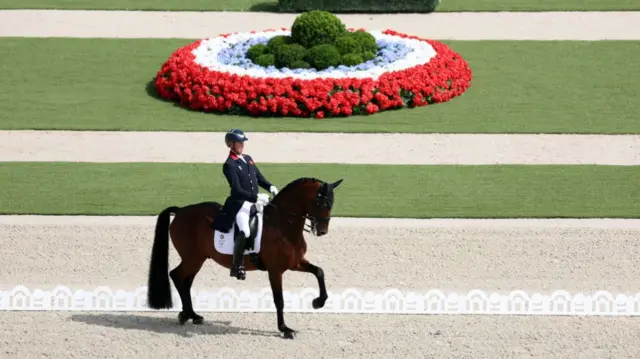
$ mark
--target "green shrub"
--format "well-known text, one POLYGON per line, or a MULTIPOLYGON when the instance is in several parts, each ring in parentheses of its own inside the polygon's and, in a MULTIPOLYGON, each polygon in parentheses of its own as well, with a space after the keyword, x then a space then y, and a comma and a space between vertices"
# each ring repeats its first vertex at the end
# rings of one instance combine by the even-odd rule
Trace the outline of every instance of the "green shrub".
POLYGON ((338 17, 329 12, 313 10, 299 15, 295 20, 291 28, 291 36, 294 42, 298 43, 307 48, 323 44, 331 44, 339 37, 347 33, 346 27, 338 17))
POLYGON ((336 67, 341 65, 352 66, 374 59, 376 54, 379 50, 374 36, 364 31, 349 32, 339 18, 327 11, 309 11, 298 16, 294 22, 290 36, 281 35, 270 38, 266 45, 260 44, 252 46, 247 52, 246 57, 258 65, 263 67, 272 66, 279 68, 287 67, 292 69, 301 68, 314 68, 321 71, 331 67, 336 67))
POLYGON ((365 62, 371 60, 373 60, 375 58, 375 54, 373 52, 369 51, 366 51, 362 52, 363 61, 365 62))
POLYGON ((375 37, 369 33, 364 31, 355 31, 349 34, 359 45, 362 51, 370 51, 376 54, 379 50, 376 41, 375 37))
POLYGON ((294 62, 302 60, 305 58, 307 51, 301 44, 291 44, 281 45, 275 49, 274 54, 275 59, 276 67, 280 68, 285 67, 290 67, 294 62))
POLYGON ((267 49, 267 47, 263 44, 258 44, 251 46, 247 51, 246 57, 255 63, 257 57, 265 53, 267 49))
POLYGON ((394 12, 407 13, 429 13, 435 11, 441 0, 278 0, 279 12, 301 12, 315 10, 321 10, 339 13, 347 13, 351 12, 362 13, 390 13, 394 12))
POLYGON ((320 44, 322 45, 317 45, 309 49, 308 51, 306 60, 315 68, 318 70, 323 70, 329 67, 334 66, 338 66, 340 63, 341 57, 339 52, 335 46, 331 44, 320 44))
POLYGON ((307 69, 311 67, 309 63, 305 61, 301 60, 297 60, 299 61, 295 61, 288 67, 291 69, 307 69))
POLYGON ((256 59, 255 63, 260 66, 265 67, 271 66, 275 66, 275 56, 272 54, 263 54, 259 56, 256 59))
POLYGON ((362 51, 362 49, 359 43, 356 39, 348 35, 337 38, 334 44, 340 53, 342 55, 352 53, 358 53, 362 51))
POLYGON ((283 35, 279 35, 271 38, 268 42, 266 46, 267 48, 267 52, 272 54, 275 53, 277 47, 284 45, 293 43, 293 39, 289 36, 283 35))
POLYGON ((341 60, 341 64, 345 65, 346 66, 354 66, 360 64, 364 62, 362 55, 357 53, 350 53, 348 54, 342 55, 341 60))

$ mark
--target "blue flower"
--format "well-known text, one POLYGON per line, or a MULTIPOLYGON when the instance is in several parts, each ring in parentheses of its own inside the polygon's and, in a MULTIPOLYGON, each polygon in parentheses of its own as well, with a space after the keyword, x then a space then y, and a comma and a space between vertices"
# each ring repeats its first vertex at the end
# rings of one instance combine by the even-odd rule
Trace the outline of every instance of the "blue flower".
POLYGON ((268 73, 280 72, 286 74, 302 74, 307 73, 322 74, 331 72, 336 70, 344 72, 366 71, 373 68, 385 66, 393 63, 406 57, 406 55, 414 50, 400 42, 396 42, 383 39, 377 39, 377 43, 379 50, 374 59, 365 62, 354 66, 347 66, 341 65, 335 68, 333 67, 320 71, 313 69, 287 69, 289 68, 278 69, 272 66, 264 68, 255 64, 250 60, 246 58, 246 54, 249 48, 256 44, 267 44, 271 36, 262 36, 252 38, 248 40, 237 43, 219 52, 217 56, 218 62, 227 65, 231 65, 240 67, 244 69, 262 69, 268 73))

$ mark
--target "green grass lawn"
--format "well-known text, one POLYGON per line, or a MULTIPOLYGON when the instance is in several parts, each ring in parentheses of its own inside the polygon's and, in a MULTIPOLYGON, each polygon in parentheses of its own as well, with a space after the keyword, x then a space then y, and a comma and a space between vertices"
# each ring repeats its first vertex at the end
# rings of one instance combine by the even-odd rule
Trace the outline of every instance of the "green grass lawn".
MULTIPOLYGON (((137 10, 197 10, 220 11, 277 11, 277 1, 259 0, 156 0, 30 0, 0 0, 0 8, 11 9, 27 8, 46 9, 103 9, 114 10, 118 9, 137 10)), ((443 0, 437 10, 441 12, 454 11, 548 11, 571 10, 596 11, 613 10, 640 10, 640 3, 635 0, 564 0, 560 1, 548 0, 486 0, 482 1, 472 0, 443 0)))
MULTIPOLYGON (((280 188, 298 177, 313 176, 326 181, 345 180, 336 193, 334 216, 386 217, 640 217, 640 188, 638 182, 640 167, 596 166, 420 166, 291 164, 262 164, 261 169, 267 178, 280 188)), ((223 202, 229 190, 219 164, 173 164, 143 163, 121 164, 65 163, 0 163, 0 214, 132 215, 153 215, 169 205, 183 205, 203 201, 223 202)))
POLYGON ((445 41, 469 61, 475 78, 465 94, 446 103, 415 109, 406 109, 369 116, 357 116, 324 120, 283 118, 270 119, 208 114, 186 110, 153 97, 148 85, 162 64, 173 51, 194 40, 120 39, 61 39, 1 38, 0 43, 0 69, 3 74, 3 85, 0 89, 0 129, 144 130, 225 131, 237 125, 247 131, 373 132, 514 133, 640 133, 640 87, 635 74, 640 73, 640 62, 628 60, 640 58, 640 41, 614 41, 592 42, 566 41, 445 41))

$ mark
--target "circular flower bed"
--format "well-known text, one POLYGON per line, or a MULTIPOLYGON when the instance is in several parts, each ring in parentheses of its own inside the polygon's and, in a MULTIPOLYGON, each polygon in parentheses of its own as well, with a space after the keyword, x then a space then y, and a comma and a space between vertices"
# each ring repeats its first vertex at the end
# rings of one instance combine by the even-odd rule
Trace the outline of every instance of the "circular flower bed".
MULTIPOLYGON (((444 102, 463 93, 470 85, 472 74, 467 62, 445 44, 432 40, 415 37, 389 30, 368 32, 375 40, 378 52, 369 60, 350 54, 341 54, 341 58, 356 64, 325 67, 313 68, 308 64, 320 62, 312 58, 307 61, 294 59, 301 67, 261 66, 250 59, 258 59, 260 54, 252 53, 254 47, 264 51, 273 37, 291 37, 291 31, 283 28, 279 30, 272 29, 260 32, 225 34, 218 37, 196 41, 175 51, 162 66, 157 75, 155 85, 160 96, 194 110, 255 115, 276 115, 321 118, 331 116, 347 116, 355 114, 371 114, 381 111, 444 102)), ((365 30, 348 29, 349 34, 365 30)))

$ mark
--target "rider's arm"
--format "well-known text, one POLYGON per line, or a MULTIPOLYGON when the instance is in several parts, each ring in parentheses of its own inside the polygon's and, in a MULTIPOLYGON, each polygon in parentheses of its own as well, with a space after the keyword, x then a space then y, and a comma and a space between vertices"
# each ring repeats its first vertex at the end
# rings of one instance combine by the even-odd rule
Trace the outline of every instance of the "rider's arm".
POLYGON ((262 174, 258 168, 255 164, 257 178, 258 180, 258 185, 264 189, 268 191, 270 191, 270 189, 272 185, 262 174))
POLYGON ((240 198, 253 202, 257 202, 257 196, 250 192, 245 190, 240 186, 238 174, 235 166, 225 163, 223 166, 223 172, 230 186, 231 190, 231 194, 233 197, 240 198))

